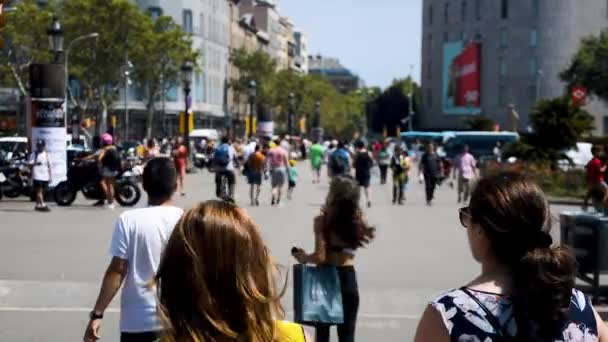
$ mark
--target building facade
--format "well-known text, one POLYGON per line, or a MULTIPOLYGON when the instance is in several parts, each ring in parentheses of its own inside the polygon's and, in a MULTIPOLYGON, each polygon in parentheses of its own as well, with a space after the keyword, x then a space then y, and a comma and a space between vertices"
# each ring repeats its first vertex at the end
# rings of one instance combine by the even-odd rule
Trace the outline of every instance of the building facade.
POLYGON ((295 51, 295 55, 293 68, 299 71, 304 74, 308 74, 309 69, 308 60, 309 53, 308 52, 308 42, 306 34, 302 31, 298 29, 294 29, 294 34, 293 32, 294 39, 295 51))
POLYGON ((320 56, 321 55, 313 56, 312 55, 308 57, 308 73, 312 75, 317 75, 327 79, 337 90, 344 94, 346 94, 363 86, 362 80, 356 75, 340 63, 339 59, 330 57, 320 56))
MULTIPOLYGON (((537 100, 562 96, 566 90, 559 76, 560 72, 566 68, 579 47, 581 38, 591 34, 597 34, 608 26, 608 2, 601 0, 572 1, 568 0, 425 0, 423 4, 423 29, 421 86, 423 93, 422 113, 416 118, 417 127, 426 130, 465 129, 464 118, 471 115, 482 114, 496 121, 502 128, 510 126, 510 106, 519 113, 518 130, 523 131, 528 130, 530 113, 537 100)), ((592 102, 586 107, 596 118, 597 133, 606 132, 608 121, 604 116, 605 108, 601 103, 592 102)))

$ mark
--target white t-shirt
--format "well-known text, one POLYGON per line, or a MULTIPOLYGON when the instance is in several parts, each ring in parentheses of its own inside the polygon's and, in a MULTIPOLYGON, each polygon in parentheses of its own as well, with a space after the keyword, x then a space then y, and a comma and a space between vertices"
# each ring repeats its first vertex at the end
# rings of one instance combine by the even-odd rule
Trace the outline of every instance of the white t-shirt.
POLYGON ((46 182, 50 181, 50 161, 48 157, 48 153, 45 151, 39 153, 37 152, 32 153, 30 157, 30 164, 33 164, 32 171, 32 176, 33 180, 40 181, 46 181, 46 182))
POLYGON ((167 242, 173 229, 184 212, 181 208, 170 206, 156 206, 127 211, 121 215, 117 221, 113 235, 110 250, 112 256, 128 261, 128 269, 121 296, 121 311, 120 328, 121 332, 144 332, 161 330, 161 325, 157 316, 156 297, 155 289, 148 289, 148 285, 155 275, 159 265, 161 253, 167 242))

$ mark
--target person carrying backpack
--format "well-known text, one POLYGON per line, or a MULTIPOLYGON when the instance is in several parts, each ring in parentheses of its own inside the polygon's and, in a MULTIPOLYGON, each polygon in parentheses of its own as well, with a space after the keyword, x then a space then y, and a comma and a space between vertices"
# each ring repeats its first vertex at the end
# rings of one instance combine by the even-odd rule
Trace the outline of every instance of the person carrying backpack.
POLYGON ((229 188, 229 192, 228 196, 233 199, 234 195, 234 190, 236 182, 235 169, 234 163, 236 156, 236 150, 230 145, 228 137, 223 137, 220 144, 217 148, 214 154, 214 162, 216 166, 216 174, 215 178, 216 190, 216 195, 219 199, 223 197, 221 186, 223 177, 226 177, 229 188))
POLYGON ((377 155, 377 160, 380 171, 380 178, 381 178, 380 182, 382 185, 386 184, 389 165, 390 165, 391 157, 386 147, 386 145, 383 145, 377 155))
POLYGON ((339 142, 335 151, 331 154, 329 162, 329 166, 331 169, 332 177, 336 177, 338 176, 351 174, 350 173, 351 164, 350 159, 350 155, 345 146, 344 142, 339 142))
POLYGON ((355 144, 356 151, 353 163, 355 171, 355 177, 359 186, 363 188, 368 208, 371 207, 371 198, 369 190, 370 183, 371 177, 371 170, 374 164, 372 157, 366 147, 364 141, 359 140, 355 144))

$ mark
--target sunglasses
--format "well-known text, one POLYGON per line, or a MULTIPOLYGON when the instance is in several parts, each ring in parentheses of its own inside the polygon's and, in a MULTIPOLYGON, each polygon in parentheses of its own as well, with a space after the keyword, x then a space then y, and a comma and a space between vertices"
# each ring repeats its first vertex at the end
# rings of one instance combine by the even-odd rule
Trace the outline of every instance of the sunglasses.
POLYGON ((464 207, 459 209, 459 217, 461 225, 465 228, 469 228, 470 223, 471 219, 470 208, 468 207, 464 207))

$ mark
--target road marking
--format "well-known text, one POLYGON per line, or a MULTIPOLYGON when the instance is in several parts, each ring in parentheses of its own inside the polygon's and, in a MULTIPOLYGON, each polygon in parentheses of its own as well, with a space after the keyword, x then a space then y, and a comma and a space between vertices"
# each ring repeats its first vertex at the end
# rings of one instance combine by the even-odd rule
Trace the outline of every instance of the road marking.
MULTIPOLYGON (((69 312, 90 312, 91 308, 65 307, 0 307, 0 312, 69 312)), ((420 318, 420 315, 406 314, 394 314, 372 313, 359 313, 357 317, 368 319, 386 319, 409 320, 416 320, 420 318)), ((117 308, 110 308, 105 311, 111 313, 118 313, 121 311, 117 308)), ((286 312, 286 316, 293 316, 293 311, 286 312)))

